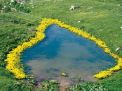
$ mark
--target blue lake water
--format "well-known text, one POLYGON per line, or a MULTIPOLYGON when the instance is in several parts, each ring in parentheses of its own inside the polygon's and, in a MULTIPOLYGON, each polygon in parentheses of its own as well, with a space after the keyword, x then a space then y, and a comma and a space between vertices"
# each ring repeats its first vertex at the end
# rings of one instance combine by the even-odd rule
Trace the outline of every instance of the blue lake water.
POLYGON ((26 49, 22 55, 22 62, 24 62, 30 70, 28 71, 32 74, 37 78, 40 79, 46 79, 55 78, 59 77, 62 72, 64 72, 68 74, 70 78, 80 77, 81 79, 85 80, 89 80, 93 79, 93 75, 98 72, 105 69, 109 68, 115 64, 115 60, 110 56, 107 54, 99 47, 93 42, 89 40, 82 37, 76 35, 70 32, 65 29, 61 28, 56 25, 50 25, 46 30, 45 35, 46 33, 46 38, 41 42, 28 49, 26 49))

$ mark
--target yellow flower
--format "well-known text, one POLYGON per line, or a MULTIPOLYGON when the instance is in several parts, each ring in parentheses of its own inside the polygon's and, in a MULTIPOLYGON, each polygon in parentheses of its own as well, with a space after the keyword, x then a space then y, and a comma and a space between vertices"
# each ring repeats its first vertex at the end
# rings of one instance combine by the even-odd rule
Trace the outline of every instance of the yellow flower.
POLYGON ((107 71, 102 71, 95 75, 93 76, 99 79, 105 78, 111 75, 113 73, 109 70, 105 70, 107 71))
POLYGON ((19 63, 20 61, 20 56, 23 51, 28 48, 32 46, 38 42, 43 40, 45 38, 45 34, 44 33, 47 27, 51 25, 52 24, 56 24, 63 28, 64 28, 82 37, 89 39, 93 41, 99 46, 102 48, 103 48, 104 51, 109 54, 117 60, 117 65, 112 68, 109 69, 105 71, 102 71, 95 75, 93 76, 100 79, 103 78, 110 76, 113 72, 114 71, 120 70, 122 67, 122 58, 121 58, 117 55, 113 53, 112 54, 110 50, 107 46, 105 42, 99 39, 98 39, 90 34, 84 31, 77 28, 76 28, 64 23, 65 22, 62 22, 57 19, 50 19, 44 18, 40 23, 40 24, 37 28, 36 27, 37 31, 34 38, 32 38, 27 42, 25 42, 20 45, 19 45, 7 54, 7 60, 6 58, 7 64, 6 69, 7 69, 14 74, 17 79, 22 79, 26 77, 26 74, 25 74, 23 69, 21 67, 19 63))

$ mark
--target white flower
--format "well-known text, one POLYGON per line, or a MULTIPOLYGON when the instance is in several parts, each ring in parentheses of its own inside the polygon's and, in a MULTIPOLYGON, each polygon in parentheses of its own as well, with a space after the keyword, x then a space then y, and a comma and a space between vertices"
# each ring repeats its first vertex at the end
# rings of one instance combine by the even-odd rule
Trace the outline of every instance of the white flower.
POLYGON ((3 7, 6 8, 6 6, 3 7))
POLYGON ((79 24, 81 21, 78 21, 79 24))
POLYGON ((14 2, 14 0, 11 0, 11 2, 14 2))
POLYGON ((119 28, 122 29, 122 26, 119 28))
POLYGON ((120 47, 117 47, 119 48, 116 48, 115 52, 116 50, 116 52, 120 50, 120 47))
POLYGON ((19 3, 22 5, 23 5, 23 2, 19 3))
POLYGON ((73 5, 71 5, 70 10, 74 10, 75 8, 75 6, 73 5))

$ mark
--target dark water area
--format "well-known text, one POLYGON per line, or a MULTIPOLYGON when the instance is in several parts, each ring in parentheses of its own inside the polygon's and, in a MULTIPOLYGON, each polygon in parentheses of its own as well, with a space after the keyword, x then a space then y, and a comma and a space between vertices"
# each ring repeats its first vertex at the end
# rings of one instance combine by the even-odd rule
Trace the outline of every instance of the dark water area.
POLYGON ((30 70, 25 70, 30 72, 29 73, 34 75, 38 80, 45 79, 54 79, 60 77, 61 73, 63 72, 68 74, 69 78, 75 78, 77 77, 82 79, 83 80, 90 80, 94 79, 93 76, 93 75, 102 70, 104 70, 111 67, 115 64, 115 60, 110 56, 107 54, 99 47, 93 42, 89 40, 82 37, 76 35, 70 32, 65 29, 61 28, 56 25, 52 25, 48 27, 45 32, 46 36, 46 38, 42 41, 38 43, 32 47, 28 49, 26 49, 22 55, 22 62, 27 65, 28 68, 30 68, 30 70))

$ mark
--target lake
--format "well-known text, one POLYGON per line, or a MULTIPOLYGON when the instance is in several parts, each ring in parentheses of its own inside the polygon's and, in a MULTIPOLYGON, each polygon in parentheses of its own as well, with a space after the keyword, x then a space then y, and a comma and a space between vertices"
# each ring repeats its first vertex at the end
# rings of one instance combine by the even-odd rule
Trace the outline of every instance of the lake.
POLYGON ((84 38, 76 35, 63 28, 59 27, 56 25, 52 25, 48 27, 45 32, 46 36, 46 38, 42 41, 38 43, 32 47, 25 50, 22 55, 21 58, 22 62, 27 66, 26 69, 29 73, 34 75, 36 79, 40 80, 45 79, 56 79, 61 76, 61 73, 67 73, 69 78, 75 78, 77 77, 82 79, 83 80, 92 80, 94 79, 93 76, 94 75, 100 71, 104 70, 111 67, 115 64, 115 59, 114 59, 103 51, 100 47, 95 44, 94 42, 84 38))

